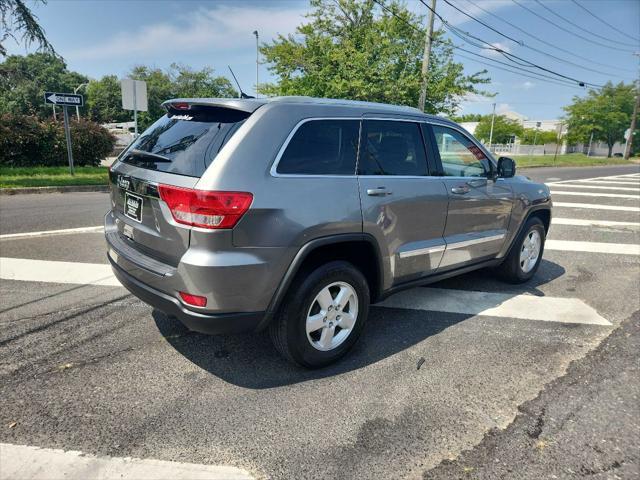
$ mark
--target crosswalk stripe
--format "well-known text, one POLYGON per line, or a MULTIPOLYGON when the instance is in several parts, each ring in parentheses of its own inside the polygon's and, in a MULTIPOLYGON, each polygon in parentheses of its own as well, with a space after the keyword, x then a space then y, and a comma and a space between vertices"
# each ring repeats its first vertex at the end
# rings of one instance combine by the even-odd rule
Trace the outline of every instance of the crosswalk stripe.
POLYGON ((601 325, 611 325, 611 323, 597 313, 597 311, 580 300, 575 298, 564 298, 521 294, 517 295, 511 294, 432 288, 417 288, 395 294, 375 306, 383 307, 455 313, 471 315, 478 315, 552 322, 601 325))
POLYGON ((599 227, 627 227, 640 228, 640 222, 613 221, 603 220, 576 219, 570 218, 554 217, 552 220, 552 225, 586 226, 599 227))
POLYGON ((121 286, 113 274, 110 265, 85 263, 40 260, 0 257, 0 278, 6 280, 12 280, 69 284, 76 284, 110 286, 121 286))
POLYGON ((90 478, 104 480, 148 480, 152 479, 199 480, 249 480, 253 478, 248 472, 235 467, 186 463, 148 459, 108 457, 100 457, 77 451, 68 451, 30 446, 0 443, 0 456, 2 460, 2 470, 0 474, 1 479, 16 479, 35 480, 55 478, 76 479, 90 478))
POLYGON ((625 191, 640 192, 640 186, 632 188, 612 186, 593 185, 587 184, 575 184, 563 183, 557 187, 566 188, 573 188, 595 190, 604 190, 625 191))
POLYGON ((626 194, 602 193, 600 192, 596 193, 592 192, 570 191, 554 190, 550 190, 551 194, 557 195, 576 196, 588 196, 597 197, 616 198, 635 199, 640 200, 640 195, 626 194))
POLYGON ((558 202, 554 201, 553 203, 554 207, 577 208, 591 209, 610 210, 622 211, 635 212, 640 212, 640 207, 627 206, 605 205, 598 204, 580 203, 562 202, 558 202))
POLYGON ((547 239, 545 243, 545 249, 548 250, 573 251, 578 252, 603 253, 610 254, 633 255, 640 255, 640 245, 636 244, 625 244, 598 242, 576 241, 547 239))
MULTIPOLYGON (((610 184, 630 186, 635 186, 640 185, 640 182, 636 181, 618 180, 593 180, 582 179, 578 180, 564 181, 567 182, 578 182, 588 184, 610 184)), ((554 183, 561 184, 561 182, 556 182, 554 183)))
POLYGON ((104 226, 94 226, 90 227, 85 227, 64 229, 43 231, 27 232, 8 234, 4 234, 0 235, 0 240, 5 239, 14 239, 34 237, 51 236, 70 234, 91 233, 100 232, 104 230, 104 226))

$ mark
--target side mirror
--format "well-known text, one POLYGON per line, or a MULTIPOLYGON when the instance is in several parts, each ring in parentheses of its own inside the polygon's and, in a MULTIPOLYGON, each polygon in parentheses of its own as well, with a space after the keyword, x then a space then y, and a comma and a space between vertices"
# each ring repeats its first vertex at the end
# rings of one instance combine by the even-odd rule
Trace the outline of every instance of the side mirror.
POLYGON ((516 165, 514 160, 510 158, 506 157, 501 157, 498 159, 497 172, 499 177, 506 178, 510 178, 515 176, 516 170, 516 165))

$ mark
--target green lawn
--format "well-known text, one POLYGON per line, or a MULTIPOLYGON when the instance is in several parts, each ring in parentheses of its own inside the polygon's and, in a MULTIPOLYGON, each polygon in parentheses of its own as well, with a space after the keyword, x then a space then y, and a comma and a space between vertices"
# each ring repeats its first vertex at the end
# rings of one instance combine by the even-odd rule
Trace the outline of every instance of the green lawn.
POLYGON ((24 167, 18 168, 0 167, 0 188, 12 188, 31 187, 85 185, 107 185, 108 181, 108 167, 76 167, 74 176, 70 175, 68 167, 24 167))
POLYGON ((603 165, 626 164, 631 164, 631 161, 625 161, 623 158, 617 157, 608 158, 604 157, 589 157, 580 153, 571 153, 573 154, 558 155, 554 164, 554 155, 544 155, 528 156, 524 155, 511 157, 515 160, 517 167, 521 168, 549 166, 586 166, 603 165))

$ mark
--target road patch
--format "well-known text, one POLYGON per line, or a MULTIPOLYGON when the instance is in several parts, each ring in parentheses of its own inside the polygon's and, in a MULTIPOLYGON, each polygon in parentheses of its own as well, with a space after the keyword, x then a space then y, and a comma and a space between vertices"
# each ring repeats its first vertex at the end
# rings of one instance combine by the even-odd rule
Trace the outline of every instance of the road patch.
POLYGON ((8 234, 4 234, 0 235, 0 240, 9 239, 30 238, 34 237, 51 236, 72 234, 93 233, 102 232, 105 228, 102 226, 95 226, 91 227, 86 227, 52 230, 43 231, 27 232, 8 234))
POLYGON ((640 207, 624 206, 609 205, 597 204, 581 203, 565 202, 553 202, 554 207, 578 208, 589 209, 613 210, 619 211, 640 212, 640 207))
POLYGON ((640 256, 640 245, 636 244, 627 244, 596 242, 560 240, 547 239, 545 243, 545 250, 552 250, 598 253, 629 255, 640 256))

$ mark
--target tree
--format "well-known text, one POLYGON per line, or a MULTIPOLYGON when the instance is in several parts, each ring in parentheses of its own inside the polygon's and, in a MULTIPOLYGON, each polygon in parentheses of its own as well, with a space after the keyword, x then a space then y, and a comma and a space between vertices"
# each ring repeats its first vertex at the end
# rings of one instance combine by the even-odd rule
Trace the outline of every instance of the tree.
POLYGON ((626 85, 622 82, 616 85, 609 82, 599 91, 590 89, 586 97, 574 97, 572 104, 564 108, 566 114, 567 138, 570 143, 588 143, 592 133, 595 141, 602 141, 608 144, 608 157, 611 157, 613 147, 616 142, 624 142, 624 131, 629 128, 631 116, 633 109, 635 88, 633 84, 626 85))
MULTIPOLYGON (((417 106, 421 82, 421 68, 424 43, 423 17, 414 15, 404 6, 394 0, 386 7, 394 13, 378 8, 374 0, 311 0, 312 12, 307 15, 308 22, 298 26, 296 35, 280 36, 270 44, 263 44, 260 49, 269 64, 269 69, 277 78, 276 83, 261 86, 261 91, 270 95, 302 95, 372 101, 417 106)), ((468 92, 480 93, 475 86, 488 82, 486 70, 470 75, 464 75, 463 65, 453 61, 452 46, 439 31, 434 34, 434 42, 428 75, 427 112, 453 114, 462 96, 468 92)))
POLYGON ((533 145, 534 143, 537 145, 542 145, 552 143, 556 143, 558 139, 558 132, 552 131, 544 131, 538 130, 531 128, 526 128, 523 132, 520 138, 521 143, 527 145, 533 145))
MULTIPOLYGON (((501 144, 505 144, 510 142, 513 135, 520 137, 523 133, 524 130, 518 121, 510 119, 502 115, 496 115, 495 117, 493 130, 492 143, 501 144)), ((474 136, 488 143, 490 137, 492 117, 490 114, 482 117, 475 131, 474 136)))
POLYGON ((131 112, 122 109, 121 90, 120 82, 116 75, 107 75, 98 80, 92 81, 86 86, 87 106, 87 113, 92 120, 99 123, 122 122, 131 121, 131 112))
POLYGON ((87 77, 77 72, 69 71, 63 59, 50 53, 33 53, 25 56, 13 55, 8 56, 0 65, 0 113, 9 113, 31 115, 36 115, 42 118, 52 115, 52 106, 44 103, 44 91, 71 92, 79 85, 88 81, 87 77))
POLYGON ((465 114, 461 115, 455 115, 451 117, 452 120, 459 123, 464 122, 478 122, 482 119, 483 115, 479 114, 465 114))
MULTIPOLYGON (((23 0, 0 0, 0 24, 2 32, 0 35, 0 54, 6 56, 6 48, 3 44, 7 39, 11 38, 17 41, 16 35, 20 35, 20 40, 28 47, 32 43, 36 42, 42 51, 55 55, 55 51, 53 47, 46 38, 44 30, 37 22, 37 18, 26 5, 23 0)), ((34 0, 34 3, 46 4, 46 0, 34 0)))

